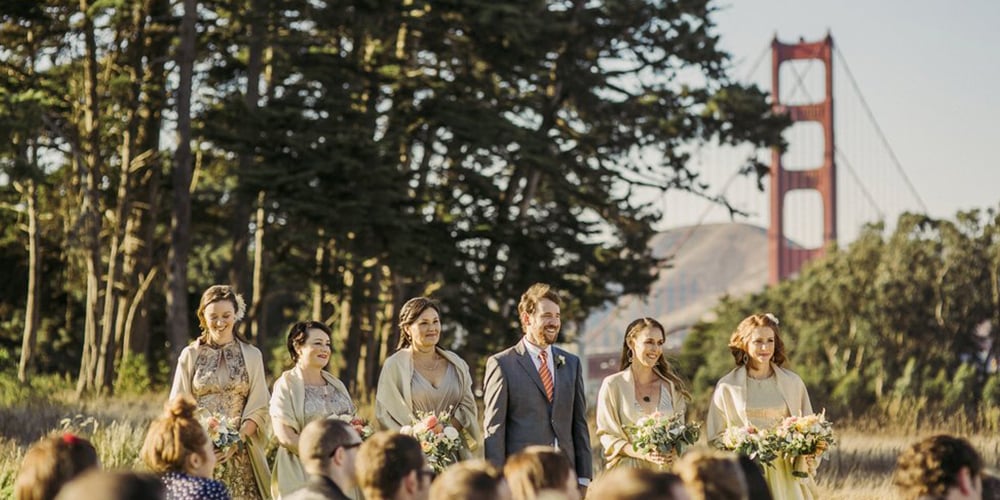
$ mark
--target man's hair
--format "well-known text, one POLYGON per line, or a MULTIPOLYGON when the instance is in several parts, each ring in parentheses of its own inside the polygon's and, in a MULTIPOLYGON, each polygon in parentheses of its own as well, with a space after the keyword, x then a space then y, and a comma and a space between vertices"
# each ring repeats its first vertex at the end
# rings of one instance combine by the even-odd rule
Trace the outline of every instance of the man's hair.
POLYGON ((692 500, 744 500, 748 498, 747 486, 745 477, 737 458, 734 454, 706 448, 696 448, 686 453, 674 469, 683 480, 692 500))
POLYGON ((543 299, 547 299, 562 307, 562 301, 557 291, 547 284, 541 283, 535 283, 526 291, 522 295, 518 307, 518 315, 522 323, 522 330, 524 330, 523 315, 530 315, 534 313, 537 308, 539 302, 543 299))
POLYGON ((402 483, 403 479, 413 471, 418 471, 425 465, 425 459, 419 442, 413 437, 390 431, 381 431, 369 437, 360 448, 357 460, 357 470, 358 482, 366 499, 373 500, 392 498, 402 483))
POLYGON ((351 425, 339 419, 325 418, 312 421, 304 428, 299 438, 299 456, 305 470, 310 473, 320 475, 326 469, 332 458, 333 453, 340 447, 351 443, 351 425))
POLYGON ((430 500, 500 500, 500 494, 499 489, 503 481, 503 477, 498 470, 485 460, 480 459, 461 462, 447 468, 435 481, 430 490, 430 500))
POLYGON ((677 485, 684 486, 680 477, 674 474, 666 472, 658 472, 646 469, 621 467, 610 471, 602 476, 595 484, 588 496, 604 500, 675 500, 673 490, 677 485))
POLYGON ((929 437, 913 444, 899 455, 893 478, 893 482, 906 499, 923 497, 944 498, 949 488, 957 485, 959 472, 963 467, 968 469, 971 479, 982 475, 983 465, 981 457, 968 441, 962 438, 942 434, 929 437))

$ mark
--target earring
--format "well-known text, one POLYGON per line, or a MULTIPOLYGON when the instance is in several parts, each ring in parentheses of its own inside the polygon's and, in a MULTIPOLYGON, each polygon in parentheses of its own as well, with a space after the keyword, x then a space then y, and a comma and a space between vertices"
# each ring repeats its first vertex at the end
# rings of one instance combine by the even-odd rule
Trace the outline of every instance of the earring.
POLYGON ((633 352, 630 348, 627 352, 627 359, 628 361, 632 361, 633 357, 633 352))

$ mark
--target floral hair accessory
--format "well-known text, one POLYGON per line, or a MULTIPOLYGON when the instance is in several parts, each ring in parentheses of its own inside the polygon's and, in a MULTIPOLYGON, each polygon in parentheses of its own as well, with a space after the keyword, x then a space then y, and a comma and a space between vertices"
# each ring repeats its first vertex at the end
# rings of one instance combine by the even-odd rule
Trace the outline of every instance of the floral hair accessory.
POLYGON ((778 319, 774 314, 769 312, 770 313, 766 313, 763 315, 775 325, 780 325, 780 323, 778 319))
POLYGON ((233 297, 237 307, 236 306, 235 321, 242 321, 245 316, 246 310, 246 303, 242 295, 233 291, 233 297))
POLYGON ((62 436, 63 443, 72 446, 76 445, 79 441, 79 438, 74 434, 69 432, 65 432, 62 436))

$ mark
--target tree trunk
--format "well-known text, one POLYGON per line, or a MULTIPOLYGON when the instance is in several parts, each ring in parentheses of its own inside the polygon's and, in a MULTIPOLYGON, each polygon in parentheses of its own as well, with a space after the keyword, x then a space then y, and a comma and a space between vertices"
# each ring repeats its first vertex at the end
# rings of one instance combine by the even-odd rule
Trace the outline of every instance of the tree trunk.
POLYGON ((100 239, 102 222, 99 203, 98 190, 100 163, 100 136, 98 123, 99 109, 97 86, 97 50, 95 33, 88 0, 80 0, 80 7, 83 15, 84 53, 84 90, 83 95, 84 127, 83 131, 85 158, 76 164, 83 171, 78 174, 85 179, 81 217, 83 221, 86 270, 86 284, 84 346, 77 388, 78 395, 94 391, 98 352, 99 316, 101 311, 100 296, 100 278, 99 273, 101 268, 100 239))
MULTIPOLYGON (((265 288, 263 271, 265 254, 264 249, 264 242, 266 218, 265 203, 265 194, 262 190, 258 195, 254 244, 254 267, 252 288, 253 292, 250 323, 252 340, 260 347, 265 347, 266 327, 266 306, 263 302, 265 288)), ((265 367, 268 361, 267 349, 262 349, 265 367)))
POLYGON ((318 321, 324 321, 323 310, 323 299, 324 291, 322 278, 324 273, 326 257, 326 243, 323 228, 319 228, 317 236, 317 244, 314 256, 314 269, 311 286, 311 319, 318 321))
POLYGON ((176 92, 178 143, 172 177, 173 201, 171 221, 171 243, 168 255, 167 322, 168 336, 171 346, 171 360, 176 360, 189 339, 188 322, 187 270, 190 241, 190 191, 192 176, 191 130, 191 108, 193 69, 195 56, 196 18, 197 0, 183 0, 184 11, 180 27, 180 40, 177 58, 179 73, 178 87, 176 92))
POLYGON ((18 372, 18 381, 27 382, 34 369, 33 361, 37 338, 38 325, 40 318, 40 309, 41 291, 38 281, 41 272, 40 259, 40 246, 38 224, 36 182, 29 177, 25 186, 28 218, 28 234, 29 268, 24 330, 21 355, 18 372))

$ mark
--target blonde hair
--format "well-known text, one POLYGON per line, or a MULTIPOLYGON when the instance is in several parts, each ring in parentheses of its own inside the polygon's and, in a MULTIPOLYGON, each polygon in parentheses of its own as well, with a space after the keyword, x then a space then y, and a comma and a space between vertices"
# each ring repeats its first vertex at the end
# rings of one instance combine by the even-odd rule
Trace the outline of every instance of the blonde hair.
POLYGON ((90 441, 70 433, 44 437, 30 447, 23 460, 14 485, 15 498, 22 500, 52 500, 65 484, 83 472, 99 466, 98 454, 90 441))
POLYGON ((552 489, 563 490, 572 468, 568 458, 560 451, 548 446, 535 445, 527 447, 510 457, 504 466, 503 471, 515 500, 534 500, 541 490, 552 489))
MULTIPOLYGON (((662 324, 653 318, 643 317, 633 321, 626 327, 620 362, 620 370, 626 370, 631 366, 634 354, 633 350, 628 341, 633 340, 641 331, 657 328, 666 341, 666 332, 662 324)), ((681 377, 675 372, 667 361, 665 356, 662 352, 653 370, 659 377, 672 383, 675 389, 679 391, 686 400, 691 401, 691 395, 681 377)))
POLYGON ((196 404, 188 395, 179 395, 165 404, 165 409, 161 416, 151 423, 139 455, 144 463, 154 472, 161 474, 172 471, 184 471, 190 454, 203 454, 208 438, 207 432, 195 418, 196 404))
POLYGON ((737 366, 743 366, 748 364, 750 360, 747 345, 754 330, 761 327, 768 328, 774 333, 775 344, 771 362, 778 366, 782 366, 786 360, 785 346, 780 336, 780 329, 773 315, 768 314, 755 314, 747 317, 740 322, 731 336, 728 346, 733 356, 737 366))

